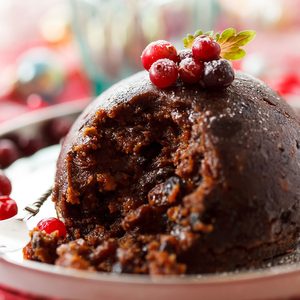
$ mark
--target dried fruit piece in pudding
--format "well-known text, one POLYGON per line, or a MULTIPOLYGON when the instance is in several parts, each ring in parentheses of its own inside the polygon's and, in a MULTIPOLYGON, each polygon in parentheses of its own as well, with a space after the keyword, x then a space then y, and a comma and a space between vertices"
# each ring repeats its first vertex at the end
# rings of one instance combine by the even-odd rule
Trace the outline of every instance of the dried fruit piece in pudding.
POLYGON ((215 88, 213 87, 221 88, 229 86, 231 84, 235 77, 234 72, 229 61, 224 59, 219 59, 221 60, 215 60, 208 62, 205 63, 205 65, 203 79, 204 86, 207 88, 215 88))
POLYGON ((7 195, 5 196, 9 196, 11 192, 12 188, 10 180, 8 178, 2 170, 0 170, 0 196, 7 195))
POLYGON ((202 77, 203 75, 204 67, 204 63, 202 62, 196 62, 194 59, 190 58, 185 58, 180 62, 179 67, 179 75, 183 82, 191 84, 198 83, 202 77))
POLYGON ((0 220, 5 220, 10 218, 16 215, 18 211, 18 208, 16 202, 8 196, 0 196, 0 220))
POLYGON ((37 224, 38 229, 42 231, 44 231, 48 234, 50 234, 55 231, 58 231, 58 236, 61 237, 65 237, 66 235, 66 228, 64 223, 58 219, 53 217, 49 218, 43 219, 37 224))
POLYGON ((163 40, 159 40, 149 44, 143 51, 141 57, 142 63, 145 69, 149 70, 153 63, 160 59, 162 59, 166 58, 171 60, 175 62, 178 62, 177 50, 176 49, 170 42, 163 40))
POLYGON ((157 61, 150 67, 149 74, 151 82, 159 88, 165 88, 169 87, 175 83, 177 79, 178 75, 178 68, 176 64, 172 61, 168 59, 161 59, 157 61))
POLYGON ((219 57, 221 52, 221 48, 219 44, 211 37, 206 35, 201 35, 194 40, 192 47, 192 51, 194 59, 200 61, 209 61, 220 58, 219 57))

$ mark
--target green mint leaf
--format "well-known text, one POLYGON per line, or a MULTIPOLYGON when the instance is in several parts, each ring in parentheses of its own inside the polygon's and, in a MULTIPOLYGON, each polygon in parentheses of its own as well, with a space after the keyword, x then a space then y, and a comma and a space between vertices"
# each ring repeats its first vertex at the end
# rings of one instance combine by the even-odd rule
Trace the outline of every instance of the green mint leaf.
POLYGON ((202 30, 198 30, 193 34, 189 34, 183 39, 183 43, 185 48, 191 48, 195 38, 201 35, 206 35, 214 38, 216 42, 218 42, 221 48, 221 52, 220 56, 226 59, 231 60, 235 60, 243 58, 246 54, 245 50, 241 49, 241 47, 246 45, 252 40, 253 40, 256 34, 254 30, 246 30, 238 32, 233 28, 229 28, 220 33, 215 33, 215 35, 213 31, 208 31, 204 33, 202 30))
POLYGON ((246 54, 245 50, 240 48, 236 49, 232 50, 234 51, 227 52, 222 55, 222 57, 228 60, 237 60, 243 58, 246 54))
POLYGON ((250 42, 252 40, 253 40, 256 34, 256 32, 252 30, 245 30, 247 31, 242 31, 237 34, 236 38, 236 42, 239 46, 243 46, 250 42))
POLYGON ((221 34, 220 33, 216 33, 215 36, 215 40, 218 42, 221 36, 221 34))
POLYGON ((194 34, 194 38, 195 38, 203 34, 203 31, 201 30, 197 30, 194 34))
POLYGON ((191 48, 194 40, 195 39, 193 35, 189 34, 183 39, 183 41, 184 47, 187 48, 191 48))
POLYGON ((236 35, 236 30, 233 28, 229 28, 227 29, 222 32, 218 41, 219 43, 223 43, 227 41, 230 38, 236 35))
POLYGON ((214 31, 208 31, 203 34, 211 37, 213 37, 214 33, 214 31))
POLYGON ((253 40, 256 34, 255 31, 251 30, 247 30, 243 31, 237 33, 235 29, 231 28, 227 28, 229 29, 224 30, 221 34, 217 41, 220 45, 221 49, 221 53, 220 56, 226 59, 231 60, 235 60, 243 58, 246 54, 245 50, 241 49, 241 47, 246 45, 247 44, 252 40, 253 40))

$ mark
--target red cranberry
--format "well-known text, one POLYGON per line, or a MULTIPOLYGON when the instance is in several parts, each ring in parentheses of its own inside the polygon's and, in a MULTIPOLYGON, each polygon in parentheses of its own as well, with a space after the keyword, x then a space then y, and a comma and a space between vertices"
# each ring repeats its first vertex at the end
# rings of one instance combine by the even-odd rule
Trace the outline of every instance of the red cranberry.
POLYGON ((198 83, 202 77, 203 75, 204 67, 204 63, 202 62, 196 62, 191 58, 185 58, 180 62, 179 67, 179 75, 183 82, 191 84, 198 83))
POLYGON ((208 88, 218 87, 221 88, 229 86, 233 81, 235 76, 234 71, 229 61, 224 59, 219 59, 221 60, 215 60, 208 62, 205 63, 205 65, 203 79, 204 86, 208 88))
POLYGON ((38 229, 42 231, 44 231, 48 234, 50 234, 55 231, 58 231, 58 236, 61 237, 65 237, 66 235, 66 228, 64 223, 58 219, 53 217, 49 218, 43 219, 37 224, 38 229))
POLYGON ((8 196, 0 196, 0 220, 5 220, 10 218, 16 215, 18 211, 18 208, 16 202, 8 196))
POLYGON ((9 196, 11 192, 12 188, 11 183, 7 176, 5 175, 3 171, 0 170, 0 196, 4 195, 9 196))
POLYGON ((150 69, 149 72, 150 79, 154 85, 155 85, 159 88, 166 88, 172 85, 176 82, 178 75, 178 68, 176 64, 172 61, 168 59, 160 59, 154 63, 153 64, 150 69))
POLYGON ((204 35, 197 37, 194 41, 192 47, 192 51, 194 59, 202 61, 209 61, 213 60, 218 59, 221 52, 221 48, 219 44, 212 38, 208 36, 204 35))
POLYGON ((8 139, 1 139, 0 142, 0 168, 5 168, 9 166, 12 163, 19 158, 19 152, 17 147, 15 143, 12 141, 8 139))
POLYGON ((180 50, 178 54, 179 60, 181 61, 187 58, 193 58, 192 50, 190 49, 183 49, 185 50, 180 50))
POLYGON ((175 62, 178 62, 178 58, 176 48, 170 43, 164 40, 159 40, 151 43, 143 50, 141 57, 142 63, 145 69, 149 70, 153 63, 160 59, 162 59, 166 58, 171 60, 175 62))

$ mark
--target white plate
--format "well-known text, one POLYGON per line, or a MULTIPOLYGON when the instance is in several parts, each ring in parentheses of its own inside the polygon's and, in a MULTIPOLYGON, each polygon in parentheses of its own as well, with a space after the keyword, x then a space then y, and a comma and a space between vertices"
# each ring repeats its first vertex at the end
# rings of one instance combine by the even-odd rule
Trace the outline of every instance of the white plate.
MULTIPOLYGON (((151 278, 147 276, 107 274, 73 270, 45 264, 22 260, 22 251, 17 252, 0 257, 0 284, 6 287, 41 296, 69 299, 92 299, 115 300, 119 299, 142 300, 178 299, 195 300, 206 299, 204 300, 225 299, 235 300, 286 299, 293 297, 300 296, 300 265, 297 263, 268 268, 264 270, 242 272, 214 275, 175 277, 157 277, 151 278)), ((32 157, 19 160, 6 171, 13 183, 13 190, 12 197, 16 199, 20 208, 31 203, 47 190, 53 181, 56 160, 59 150, 59 146, 53 146, 40 151, 32 157)), ((28 227, 33 227, 41 218, 55 215, 53 202, 48 201, 42 208, 39 214, 28 223, 28 227)))

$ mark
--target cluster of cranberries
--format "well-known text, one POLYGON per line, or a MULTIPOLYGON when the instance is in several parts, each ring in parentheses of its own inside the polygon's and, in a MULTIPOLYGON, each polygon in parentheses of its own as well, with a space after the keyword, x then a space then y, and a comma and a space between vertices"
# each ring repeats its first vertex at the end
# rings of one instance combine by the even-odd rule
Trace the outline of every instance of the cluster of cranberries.
MULTIPOLYGON (((11 183, 9 179, 1 169, 0 171, 0 220, 5 220, 10 218, 14 216, 18 213, 18 208, 15 200, 11 199, 10 196, 12 189, 11 183)), ((37 224, 37 228, 42 231, 44 231, 49 234, 57 230, 59 237, 66 237, 66 228, 63 222, 56 218, 47 218, 42 220, 37 224)))
POLYGON ((10 198, 10 195, 12 190, 12 186, 10 181, 4 173, 4 172, 0 170, 0 220, 4 220, 12 217, 17 214, 18 210, 17 204, 14 200, 10 198))
POLYGON ((234 72, 229 61, 220 58, 221 48, 219 44, 211 37, 206 35, 202 35, 197 37, 194 41, 191 49, 181 50, 178 54, 175 47, 170 43, 168 41, 160 40, 150 43, 143 51, 141 57, 142 63, 145 69, 149 71, 149 75, 151 82, 159 88, 166 88, 175 84, 178 77, 186 84, 199 84, 205 88, 221 88, 229 86, 234 79, 234 72))

